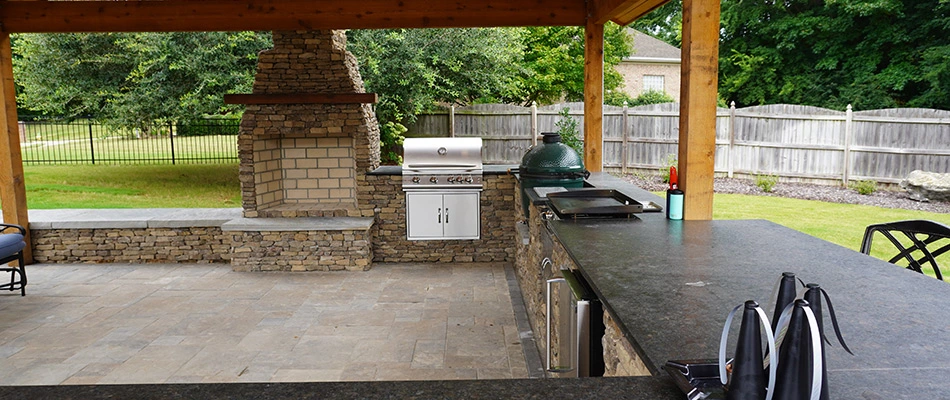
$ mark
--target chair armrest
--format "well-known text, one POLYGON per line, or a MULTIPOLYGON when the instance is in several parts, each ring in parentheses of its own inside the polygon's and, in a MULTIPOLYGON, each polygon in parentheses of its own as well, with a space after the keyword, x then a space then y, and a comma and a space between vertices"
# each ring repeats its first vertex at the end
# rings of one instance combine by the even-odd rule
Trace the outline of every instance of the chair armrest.
POLYGON ((7 230, 13 228, 18 230, 20 234, 25 236, 26 235, 26 231, 23 227, 19 225, 13 224, 0 223, 0 233, 2 233, 7 230))

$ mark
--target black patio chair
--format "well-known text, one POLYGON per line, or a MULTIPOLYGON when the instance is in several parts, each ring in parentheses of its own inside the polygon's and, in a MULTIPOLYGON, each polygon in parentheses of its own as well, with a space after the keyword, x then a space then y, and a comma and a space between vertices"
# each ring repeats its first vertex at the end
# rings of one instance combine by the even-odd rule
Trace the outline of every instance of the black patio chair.
POLYGON ((908 220, 871 225, 866 228, 861 248, 861 253, 870 254, 873 236, 877 232, 887 238, 899 252, 886 261, 894 264, 904 266, 909 269, 923 274, 923 266, 928 265, 933 270, 937 279, 944 280, 935 258, 950 250, 950 226, 927 220, 908 220), (906 246, 900 239, 905 239, 910 242, 906 246))
POLYGON ((11 278, 9 283, 0 284, 0 290, 5 289, 12 291, 19 289, 21 292, 21 296, 25 296, 25 287, 27 283, 23 250, 26 246, 25 238, 26 232, 22 226, 11 224, 6 224, 0 223, 0 272, 11 272, 11 278), (19 261, 16 267, 9 265, 13 261, 19 261))

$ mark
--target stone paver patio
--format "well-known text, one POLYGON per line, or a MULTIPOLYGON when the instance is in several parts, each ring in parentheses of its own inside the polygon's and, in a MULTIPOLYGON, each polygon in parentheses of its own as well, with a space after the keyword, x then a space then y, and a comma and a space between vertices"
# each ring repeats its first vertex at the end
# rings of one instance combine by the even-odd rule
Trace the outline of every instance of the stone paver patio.
POLYGON ((233 272, 229 265, 109 264, 29 265, 27 297, 20 297, 18 292, 0 292, 0 385, 323 381, 523 378, 529 375, 515 318, 504 264, 377 264, 368 272, 256 273, 233 272))

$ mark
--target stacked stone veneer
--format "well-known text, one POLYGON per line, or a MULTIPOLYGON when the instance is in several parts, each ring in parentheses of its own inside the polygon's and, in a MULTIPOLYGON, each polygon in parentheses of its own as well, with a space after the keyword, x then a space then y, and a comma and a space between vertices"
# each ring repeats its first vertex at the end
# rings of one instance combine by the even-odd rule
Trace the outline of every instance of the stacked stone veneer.
POLYGON ((229 260, 232 243, 232 236, 224 233, 219 227, 187 227, 183 228, 108 228, 86 229, 31 229, 31 237, 33 245, 33 259, 39 263, 67 263, 71 262, 98 263, 210 263, 226 262, 229 260))
MULTIPOLYGON (((371 104, 249 104, 244 112, 239 139, 240 176, 245 217, 320 217, 363 216, 357 201, 357 178, 379 166, 379 132, 371 104)), ((253 94, 325 94, 362 93, 364 89, 355 58, 346 51, 346 38, 343 31, 277 31, 273 33, 274 48, 260 53, 253 94)))
POLYGON ((359 202, 366 211, 374 210, 376 217, 371 239, 373 245, 374 261, 379 262, 474 262, 509 261, 514 259, 515 232, 514 178, 509 175, 497 175, 485 174, 483 178, 483 191, 481 195, 480 240, 455 240, 407 241, 405 194, 402 190, 401 175, 368 175, 360 178, 359 202))
POLYGON ((330 230, 234 232, 231 240, 236 243, 231 255, 231 263, 235 271, 310 271, 369 270, 372 260, 372 250, 369 240, 369 228, 364 229, 330 230))
MULTIPOLYGON (((545 228, 542 224, 539 207, 532 205, 529 209, 530 214, 520 229, 519 236, 516 243, 515 272, 519 282, 523 299, 539 352, 546 354, 547 331, 546 320, 546 280, 558 277, 560 269, 578 269, 572 258, 555 237, 551 238, 550 254, 546 254, 541 237, 545 228), (550 258, 551 264, 541 264, 544 257, 550 258)), ((650 375, 650 372, 629 341, 625 338, 614 317, 605 309, 603 320, 605 327, 605 335, 601 338, 604 350, 605 376, 627 376, 650 375)), ((552 330, 552 341, 555 350, 559 335, 556 320, 552 330)), ((516 190, 513 197, 517 197, 516 204, 521 204, 520 186, 516 186, 516 190)), ((518 219, 523 218, 522 207, 515 208, 518 219)), ((557 373, 548 375, 556 377, 557 373)))

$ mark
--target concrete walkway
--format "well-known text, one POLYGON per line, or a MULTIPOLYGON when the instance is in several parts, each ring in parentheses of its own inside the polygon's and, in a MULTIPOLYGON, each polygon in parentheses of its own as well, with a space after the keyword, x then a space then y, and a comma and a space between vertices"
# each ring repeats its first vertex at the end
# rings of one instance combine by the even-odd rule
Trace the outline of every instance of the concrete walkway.
POLYGON ((377 264, 368 272, 252 273, 232 272, 229 265, 118 265, 46 265, 28 266, 29 283, 26 298, 15 292, 0 292, 0 385, 68 384, 246 382, 521 378, 529 375, 509 291, 510 273, 500 264, 377 264))

